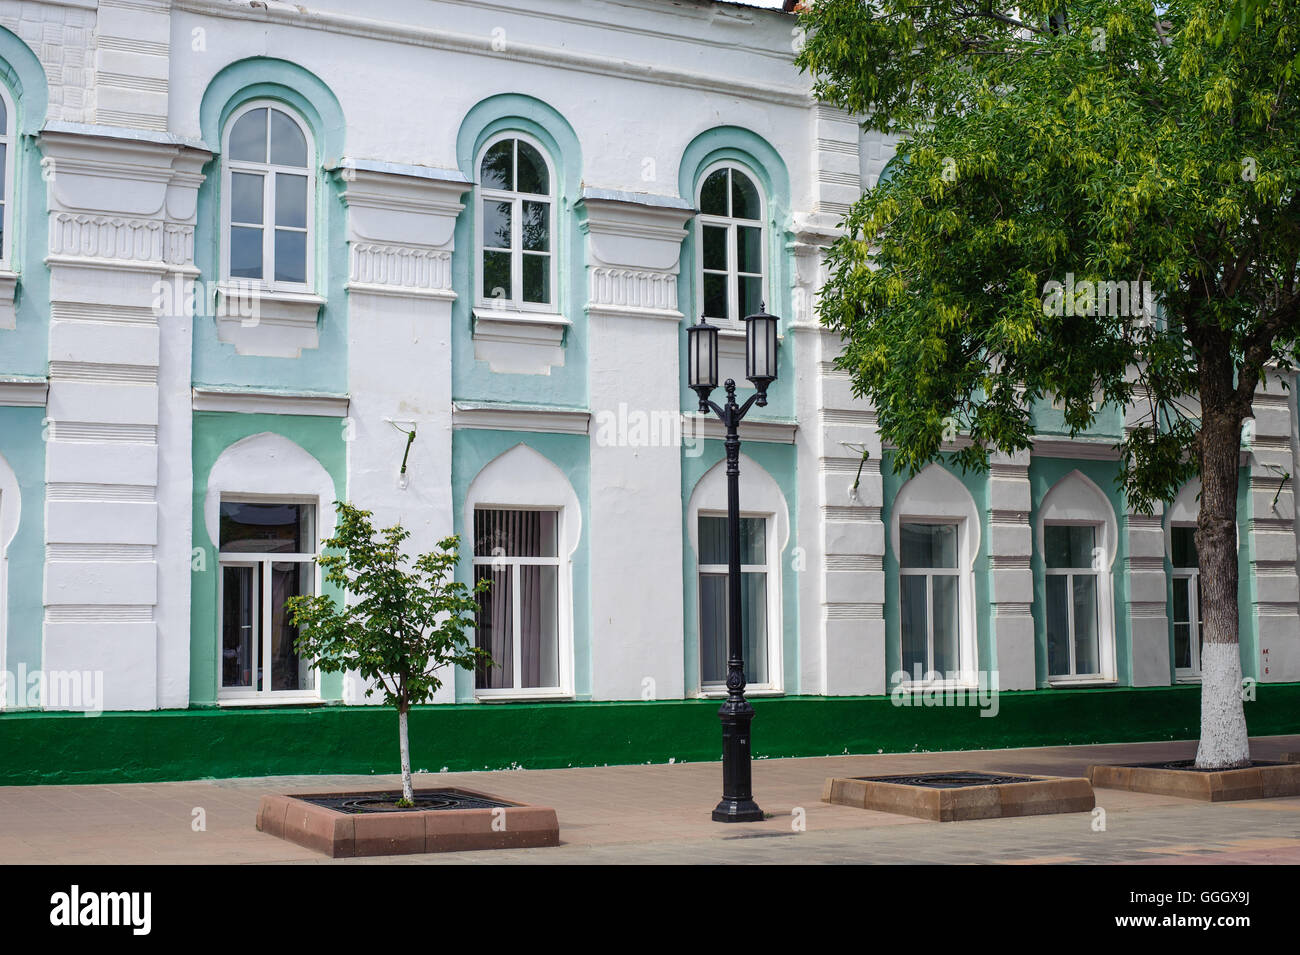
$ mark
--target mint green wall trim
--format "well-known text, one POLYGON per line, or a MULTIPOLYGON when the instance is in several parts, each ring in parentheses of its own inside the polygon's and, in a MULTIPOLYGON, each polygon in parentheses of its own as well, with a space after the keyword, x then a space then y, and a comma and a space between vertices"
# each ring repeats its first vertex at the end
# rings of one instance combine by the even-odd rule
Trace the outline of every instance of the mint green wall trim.
MULTIPOLYGON (((207 534, 203 511, 211 468, 227 447, 244 438, 266 432, 278 434, 299 445, 319 462, 333 480, 338 499, 346 500, 346 449, 340 419, 309 416, 286 416, 216 412, 194 413, 193 430, 193 547, 201 550, 204 559, 192 561, 191 596, 191 659, 190 705, 215 705, 219 680, 216 669, 219 641, 217 627, 220 580, 216 544, 207 534)), ((320 689, 323 699, 342 699, 342 674, 321 674, 320 689)), ((326 584, 322 592, 341 600, 340 592, 326 584)))
MULTIPOLYGON (((990 601, 991 575, 989 571, 988 543, 990 534, 989 521, 988 476, 982 473, 964 472, 954 465, 951 454, 944 454, 936 462, 961 483, 971 495, 980 521, 980 546, 972 565, 974 576, 977 670, 988 672, 997 670, 997 657, 992 622, 990 601)), ((886 680, 891 687, 897 684, 894 675, 901 670, 901 636, 899 559, 892 546, 892 513, 894 501, 911 476, 906 472, 899 473, 894 470, 895 453, 890 450, 884 450, 881 465, 883 491, 882 522, 885 529, 885 553, 884 558, 885 584, 886 680)))
POLYGON ((559 406, 587 407, 587 288, 584 246, 575 206, 581 197, 582 161, 580 143, 569 122, 549 105, 525 94, 502 93, 480 101, 466 115, 457 134, 457 164, 463 175, 477 185, 479 176, 475 158, 490 137, 509 131, 524 133, 542 143, 556 172, 556 224, 557 286, 555 294, 556 309, 572 322, 564 340, 564 365, 552 367, 547 375, 500 374, 492 372, 487 362, 474 359, 471 310, 478 298, 475 282, 477 251, 475 244, 476 191, 464 197, 466 207, 457 220, 454 239, 453 286, 457 296, 452 308, 453 368, 453 394, 456 399, 498 401, 559 406))
MULTIPOLYGON (((341 198, 342 182, 323 171, 336 165, 344 151, 345 120, 337 99, 325 84, 309 71, 283 60, 258 57, 233 62, 218 73, 205 91, 200 109, 201 133, 215 155, 203 170, 206 178, 199 191, 194 260, 204 281, 219 280, 221 230, 221 147, 227 120, 240 106, 257 99, 275 100, 302 118, 311 132, 314 144, 315 194, 315 291, 327 299, 318 321, 320 343, 316 349, 304 349, 298 358, 273 358, 237 355, 234 346, 219 341, 212 315, 196 314, 194 324, 194 382, 204 384, 262 387, 293 392, 345 392, 347 387, 347 324, 346 285, 349 268, 345 208, 341 198)), ((208 311, 212 302, 207 300, 199 311, 208 311)))
MULTIPOLYGON (((751 171, 764 192, 769 270, 767 310, 782 319, 780 330, 783 337, 778 366, 779 379, 771 385, 769 406, 752 412, 754 418, 793 419, 795 402, 794 350, 796 337, 788 327, 794 315, 792 293, 794 284, 793 243, 789 179, 786 165, 778 152, 763 138, 748 130, 732 126, 719 126, 700 133, 686 146, 679 167, 679 194, 694 206, 704 170, 715 162, 730 161, 751 171)), ((697 254, 696 225, 689 222, 682 246, 678 287, 678 307, 690 325, 697 322, 702 310, 700 293, 696 288, 697 254)), ((698 408, 698 397, 687 387, 685 333, 681 335, 679 360, 682 371, 681 393, 682 409, 690 412, 698 408)), ((737 381, 738 395, 746 396, 754 390, 744 378, 737 381)))
POLYGON ((1108 404, 1099 409, 1092 424, 1071 436, 1069 427, 1065 422, 1063 410, 1053 408, 1049 400, 1039 400, 1032 405, 1031 418, 1035 434, 1070 436, 1087 438, 1112 437, 1118 441, 1123 435, 1123 411, 1117 405, 1108 404))
MULTIPOLYGON (((472 585, 473 525, 465 506, 470 485, 487 464, 519 444, 525 445, 552 462, 567 478, 578 500, 582 525, 578 544, 572 558, 572 606, 575 698, 590 699, 592 682, 591 663, 590 588, 591 582, 589 555, 590 446, 588 436, 490 430, 460 429, 452 433, 452 499, 455 533, 461 537, 461 558, 456 575, 458 580, 472 585)), ((474 702, 474 674, 459 668, 455 674, 455 697, 458 702, 474 702)), ((520 481, 528 480, 527 474, 520 474, 520 481)))
POLYGON ((1046 458, 1032 458, 1029 469, 1031 492, 1030 525, 1034 543, 1034 550, 1031 560, 1034 600, 1031 608, 1035 629, 1037 683, 1041 687, 1047 687, 1048 665, 1045 614, 1045 567, 1042 555, 1037 548, 1037 525, 1040 508, 1044 497, 1060 479, 1077 470, 1091 480, 1105 496, 1114 511, 1117 530, 1117 551, 1112 566, 1112 607, 1114 626, 1117 681, 1121 685, 1132 685, 1131 633, 1127 610, 1128 590, 1127 563, 1128 555, 1126 501, 1115 481, 1120 469, 1116 462, 1046 458))
MULTIPOLYGON (((0 785, 136 782, 267 775, 397 773, 397 716, 390 707, 330 707, 109 713, 92 718, 66 713, 13 713, 0 716, 0 785)), ((887 697, 792 697, 754 700, 753 752, 758 758, 965 750, 1099 743, 1196 739, 1199 729, 1199 688, 1174 687, 1002 692, 996 718, 981 717, 978 707, 898 707, 887 697)), ((683 701, 419 706, 410 715, 412 768, 433 772, 656 763, 718 761, 717 700, 683 701)), ((1300 733, 1300 684, 1263 684, 1244 712, 1254 737, 1300 733)))
MULTIPOLYGON (((6 614, 4 668, 15 675, 21 665, 29 672, 42 667, 42 648, 44 541, 45 443, 43 431, 44 408, 0 407, 0 460, 8 465, 17 479, 21 505, 17 531, 7 551, 7 586, 3 604, 6 614)), ((19 687, 9 694, 10 706, 24 705, 16 697, 27 688, 19 687)), ((0 548, 12 528, 0 527, 0 548)))
MULTIPOLYGON (((773 479, 784 496, 789 518, 789 537, 779 556, 782 605, 782 681, 785 694, 800 693, 799 589, 805 575, 817 572, 814 568, 795 569, 792 554, 797 545, 798 512, 797 507, 797 456, 795 446, 757 442, 743 442, 743 424, 741 453, 758 463, 773 479)), ((697 556, 690 542, 690 514, 687 505, 698 483, 709 470, 726 458, 723 441, 707 440, 699 444, 700 454, 682 454, 684 628, 684 687, 687 695, 699 691, 701 675, 699 619, 699 581, 697 556)), ((740 504, 742 513, 748 509, 745 502, 746 470, 742 460, 740 479, 740 504)))
POLYGON ((48 206, 46 185, 41 173, 41 153, 37 138, 47 116, 48 90, 44 69, 30 48, 16 35, 0 26, 0 79, 14 104, 12 155, 12 188, 11 233, 4 238, 10 244, 10 268, 20 275, 15 294, 15 329, 0 329, 0 373, 43 377, 47 374, 49 297, 49 271, 44 261, 48 248, 48 206))

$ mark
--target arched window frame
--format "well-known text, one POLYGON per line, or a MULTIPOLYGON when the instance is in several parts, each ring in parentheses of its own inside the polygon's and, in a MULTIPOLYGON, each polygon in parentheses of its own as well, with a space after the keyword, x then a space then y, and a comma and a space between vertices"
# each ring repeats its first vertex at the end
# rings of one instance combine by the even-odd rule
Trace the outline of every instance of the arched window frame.
POLYGON ((559 260, 563 246, 559 232, 560 220, 558 215, 559 187, 555 162, 548 149, 534 136, 517 129, 504 129, 487 138, 475 155, 474 170, 474 205, 475 241, 474 278, 475 302, 485 308, 553 314, 559 313, 559 260), (526 143, 537 151, 546 165, 549 186, 544 198, 549 207, 549 301, 544 303, 527 302, 523 301, 523 250, 520 232, 522 221, 519 211, 523 201, 536 200, 538 195, 509 190, 489 189, 482 185, 482 163, 488 152, 501 141, 518 140, 526 143), (511 256, 512 286, 509 297, 495 298, 484 293, 484 203, 492 200, 512 203, 512 239, 511 256))
POLYGON ((0 103, 4 109, 4 123, 0 125, 0 142, 4 147, 4 160, 0 167, 0 173, 3 177, 3 188, 0 192, 0 199, 3 203, 3 209, 0 213, 0 226, 3 230, 3 238, 0 242, 0 271, 12 271, 13 261, 12 248, 14 239, 13 204, 15 168, 15 148, 17 141, 15 100, 6 85, 0 81, 0 103))
POLYGON ((1093 562, 1090 569, 1076 568, 1060 569, 1072 574, 1091 573, 1096 580, 1099 673, 1083 674, 1056 674, 1051 672, 1050 659, 1046 661, 1048 683, 1053 686, 1113 683, 1118 679, 1114 601, 1114 565, 1118 548, 1118 526, 1113 508, 1100 488, 1077 469, 1062 477, 1045 494, 1039 507, 1034 531, 1036 548, 1043 574, 1044 612, 1046 616, 1046 578, 1055 573, 1046 567, 1045 528, 1050 525, 1091 527, 1095 529, 1093 562))
POLYGON ((315 289, 317 220, 317 146, 312 130, 295 109, 280 101, 271 99, 255 99, 241 105, 229 115, 222 130, 220 271, 223 282, 252 285, 273 291, 310 292, 315 289), (274 110, 286 116, 298 127, 304 138, 307 150, 306 165, 301 167, 232 159, 230 155, 230 136, 236 124, 247 113, 264 108, 274 110), (263 274, 260 280, 232 276, 230 266, 232 231, 232 213, 233 175, 238 172, 248 172, 263 175, 266 179, 263 194, 263 274), (306 204, 306 231, 305 281, 300 283, 275 279, 274 233, 277 227, 275 223, 275 177, 277 173, 305 176, 307 189, 306 204))
POLYGON ((1199 566, 1181 567, 1174 564, 1173 537, 1176 529, 1191 530, 1194 534, 1198 522, 1201 485, 1199 479, 1194 479, 1182 488, 1166 511, 1164 525, 1166 554, 1170 567, 1169 594, 1169 613, 1171 662, 1177 682, 1199 683, 1201 679, 1200 665, 1202 628, 1199 594, 1199 566), (1176 654, 1177 582, 1181 579, 1188 580, 1188 592, 1198 598, 1187 608, 1192 635, 1198 638, 1191 643, 1191 667, 1178 667, 1176 654))
POLYGON ((727 228, 727 317, 723 319, 709 315, 710 321, 724 329, 743 329, 743 317, 736 285, 738 276, 737 249, 735 238, 737 225, 757 226, 761 232, 759 241, 761 258, 760 301, 771 301, 769 281, 771 273, 769 244, 770 232, 768 219, 769 201, 762 179, 755 170, 735 160, 725 159, 708 164, 700 173, 695 184, 694 197, 696 208, 700 210, 704 185, 713 173, 726 169, 741 173, 752 184, 759 198, 760 209, 758 220, 740 219, 733 215, 723 216, 699 212, 695 217, 695 242, 696 248, 694 274, 698 291, 697 312, 705 314, 704 230, 706 226, 723 227, 727 228))

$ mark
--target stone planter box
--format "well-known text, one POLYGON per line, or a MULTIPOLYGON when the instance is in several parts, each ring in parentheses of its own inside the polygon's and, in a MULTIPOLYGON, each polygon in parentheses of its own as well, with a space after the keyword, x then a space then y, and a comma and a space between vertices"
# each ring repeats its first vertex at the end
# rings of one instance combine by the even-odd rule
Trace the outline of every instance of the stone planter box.
POLYGON ((821 800, 831 803, 900 814, 941 822, 1059 813, 1091 811, 1095 806, 1094 792, 1087 779, 1079 778, 1018 775, 1010 776, 981 773, 930 773, 891 776, 848 778, 827 778, 821 800))
MULTIPOLYGON (((372 798, 386 794, 377 793, 270 795, 261 797, 256 823, 258 830, 336 858, 469 850, 553 846, 560 844, 558 822, 554 809, 511 803, 494 796, 460 789, 442 789, 436 793, 496 804, 487 808, 420 809, 366 812, 345 811, 308 800, 336 801, 343 797, 372 798)), ((429 793, 416 791, 417 799, 429 793)))
POLYGON ((1124 790, 1180 797, 1212 802, 1281 797, 1300 795, 1300 762, 1258 762, 1250 767, 1217 771, 1203 771, 1185 768, 1172 768, 1166 764, 1130 765, 1095 765, 1088 768, 1089 779, 1095 787, 1124 790))

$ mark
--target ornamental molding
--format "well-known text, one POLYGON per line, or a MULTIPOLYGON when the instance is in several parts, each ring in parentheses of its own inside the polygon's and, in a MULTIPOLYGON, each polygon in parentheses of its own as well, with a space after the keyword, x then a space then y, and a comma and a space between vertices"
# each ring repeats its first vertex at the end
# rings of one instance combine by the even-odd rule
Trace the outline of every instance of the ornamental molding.
POLYGON ((45 407, 48 391, 48 380, 44 378, 8 378, 0 377, 0 406, 17 407, 45 407))
POLYGON ((350 401, 349 396, 302 393, 281 393, 246 391, 199 387, 192 388, 192 406, 194 411, 208 411, 246 413, 287 414, 345 418, 348 414, 350 401))
POLYGON ((194 225, 166 222, 162 220, 65 212, 58 212, 50 216, 50 256, 103 259, 175 265, 184 265, 193 261, 194 243, 194 225))
POLYGON ((452 255, 450 250, 366 241, 355 241, 350 244, 351 254, 349 291, 366 291, 383 294, 406 294, 448 299, 454 299, 455 295, 452 291, 452 255))
POLYGON ((589 266, 590 283, 588 311, 592 313, 642 315, 677 321, 682 317, 677 308, 677 275, 671 272, 604 266, 589 266))
POLYGON ((591 414, 588 410, 535 406, 458 402, 453 404, 452 427, 456 429, 496 430, 587 435, 589 431, 591 414))

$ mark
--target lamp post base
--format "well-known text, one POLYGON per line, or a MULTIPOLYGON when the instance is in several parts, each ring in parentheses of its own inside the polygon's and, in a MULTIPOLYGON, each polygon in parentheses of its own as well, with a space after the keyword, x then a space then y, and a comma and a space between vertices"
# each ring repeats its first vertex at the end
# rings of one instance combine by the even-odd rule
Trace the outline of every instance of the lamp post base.
POLYGON ((724 798, 715 808, 712 813, 712 820, 716 822, 732 823, 737 822, 762 822, 765 818, 765 814, 752 799, 742 800, 729 800, 724 798))

